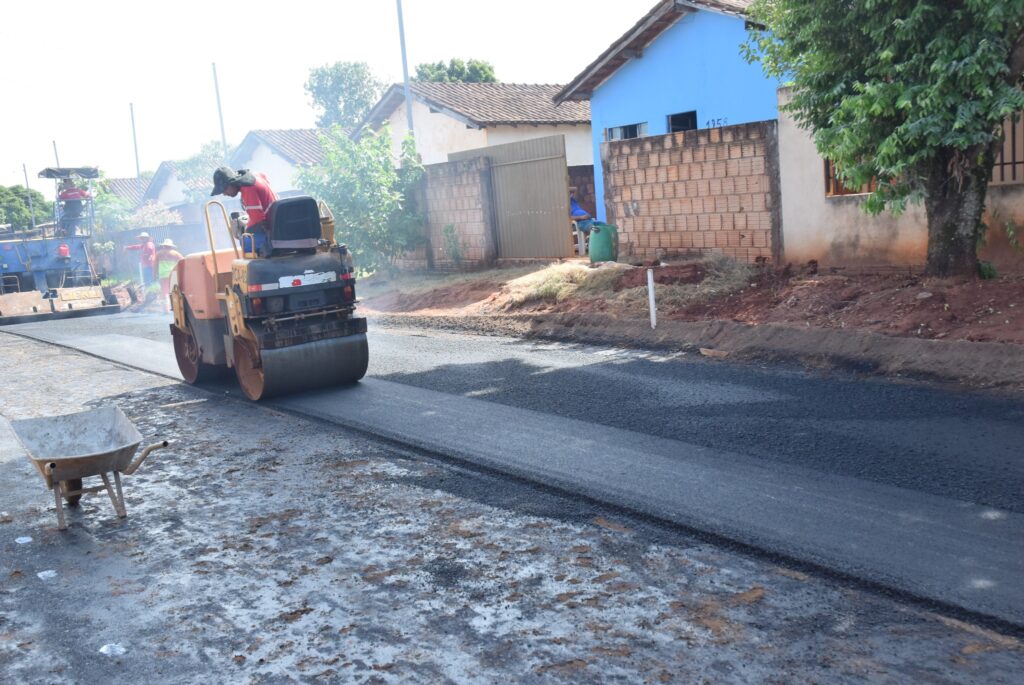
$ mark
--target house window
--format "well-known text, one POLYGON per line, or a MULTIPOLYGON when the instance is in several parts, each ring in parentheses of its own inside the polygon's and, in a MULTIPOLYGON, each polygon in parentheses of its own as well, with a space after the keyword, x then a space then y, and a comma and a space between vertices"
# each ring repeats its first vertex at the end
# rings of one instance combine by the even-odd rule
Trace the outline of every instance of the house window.
POLYGON ((1003 145, 996 158, 990 183, 996 185, 1015 184, 1024 183, 1024 116, 1018 114, 1005 119, 1003 126, 1003 145))
POLYGON ((647 122, 642 123, 606 128, 605 137, 606 141, 633 139, 645 136, 647 132, 647 122))
POLYGON ((697 111, 691 111, 670 115, 668 118, 668 132, 671 133, 697 129, 697 111))
POLYGON ((873 178, 866 184, 859 188, 849 188, 842 183, 835 165, 827 158, 824 162, 825 184, 825 192, 826 196, 839 196, 871 193, 875 191, 877 187, 877 179, 873 178))

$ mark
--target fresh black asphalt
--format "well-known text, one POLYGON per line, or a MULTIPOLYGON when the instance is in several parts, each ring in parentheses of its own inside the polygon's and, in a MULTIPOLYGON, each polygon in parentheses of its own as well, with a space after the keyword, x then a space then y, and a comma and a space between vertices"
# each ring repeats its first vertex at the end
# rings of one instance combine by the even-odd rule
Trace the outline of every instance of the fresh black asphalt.
MULTIPOLYGON (((1016 624, 1024 624, 1024 487, 1022 404, 1013 398, 926 386, 598 348, 526 343, 508 339, 377 329, 371 337, 371 379, 354 391, 339 390, 288 398, 282 405, 552 485, 676 522, 1016 624)), ((166 320, 121 316, 14 327, 10 329, 159 371, 166 372, 166 320)))

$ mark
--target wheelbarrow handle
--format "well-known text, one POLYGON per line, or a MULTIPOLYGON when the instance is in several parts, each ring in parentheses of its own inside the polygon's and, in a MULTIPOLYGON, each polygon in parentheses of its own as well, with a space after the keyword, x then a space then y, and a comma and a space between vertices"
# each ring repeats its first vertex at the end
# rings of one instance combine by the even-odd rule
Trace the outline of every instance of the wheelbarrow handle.
POLYGON ((165 440, 164 441, 150 445, 144 448, 139 457, 130 464, 123 472, 126 475, 132 475, 146 459, 150 453, 156 450, 168 447, 170 443, 165 440))

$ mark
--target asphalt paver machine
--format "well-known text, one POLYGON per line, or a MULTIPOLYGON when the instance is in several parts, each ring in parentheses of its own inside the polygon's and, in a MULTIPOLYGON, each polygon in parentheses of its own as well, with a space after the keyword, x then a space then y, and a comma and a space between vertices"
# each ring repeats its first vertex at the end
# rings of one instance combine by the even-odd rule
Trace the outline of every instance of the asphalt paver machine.
POLYGON ((334 242, 333 218, 327 206, 307 196, 282 199, 270 206, 267 246, 258 255, 254 235, 244 231, 237 236, 223 203, 208 201, 203 210, 211 250, 186 256, 171 273, 171 302, 175 321, 170 327, 179 369, 188 384, 200 383, 233 368, 242 391, 251 400, 315 388, 353 383, 364 377, 369 360, 365 318, 355 317, 356 299, 353 260, 347 248, 334 242), (232 247, 218 250, 214 238, 213 217, 224 224, 232 247))
MULTIPOLYGON (((89 251, 89 241, 95 224, 92 195, 84 188, 76 188, 78 194, 68 198, 58 193, 52 221, 36 224, 34 219, 29 227, 0 226, 0 325, 60 318, 116 313, 121 310, 109 289, 103 287, 89 251)), ((42 170, 38 177, 61 181, 77 181, 84 184, 99 177, 99 170, 93 167, 67 168, 55 167, 42 170)))

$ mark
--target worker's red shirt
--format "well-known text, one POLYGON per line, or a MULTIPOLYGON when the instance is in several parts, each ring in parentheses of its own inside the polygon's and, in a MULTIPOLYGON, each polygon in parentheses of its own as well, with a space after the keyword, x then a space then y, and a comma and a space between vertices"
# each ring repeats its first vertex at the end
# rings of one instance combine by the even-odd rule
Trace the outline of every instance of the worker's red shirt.
POLYGON ((60 200, 81 200, 90 198, 92 196, 84 189, 75 187, 75 188, 66 189, 60 192, 58 196, 60 200))
POLYGON ((277 196, 271 188, 265 175, 258 172, 255 176, 255 184, 251 186, 240 186, 240 191, 242 207, 249 218, 248 225, 252 226, 266 220, 269 212, 270 205, 277 200, 277 196))
POLYGON ((125 246, 127 250, 140 250, 140 264, 144 267, 152 267, 156 265, 157 257, 157 253, 154 241, 150 240, 145 243, 141 243, 125 246))

